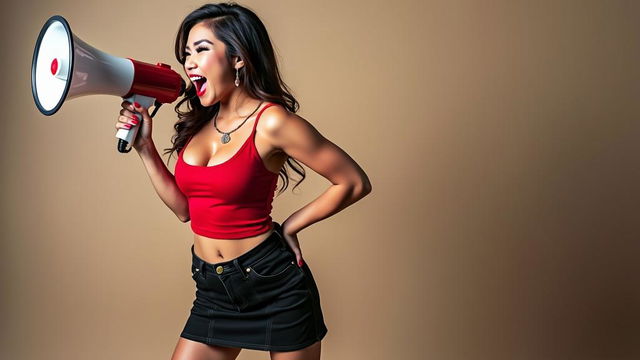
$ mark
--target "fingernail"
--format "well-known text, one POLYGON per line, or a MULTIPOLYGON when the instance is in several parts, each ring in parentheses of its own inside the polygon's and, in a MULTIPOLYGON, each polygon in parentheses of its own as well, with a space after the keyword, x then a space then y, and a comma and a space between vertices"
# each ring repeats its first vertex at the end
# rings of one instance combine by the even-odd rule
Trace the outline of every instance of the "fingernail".
POLYGON ((141 107, 139 103, 138 102, 134 102, 134 106, 137 108, 140 108, 141 107))
POLYGON ((130 124, 124 124, 124 127, 128 129, 132 127, 131 126, 130 124))
POLYGON ((301 267, 302 267, 304 263, 302 259, 300 259, 298 263, 298 266, 301 267))
POLYGON ((135 119, 132 119, 131 121, 134 125, 138 124, 139 121, 135 119))

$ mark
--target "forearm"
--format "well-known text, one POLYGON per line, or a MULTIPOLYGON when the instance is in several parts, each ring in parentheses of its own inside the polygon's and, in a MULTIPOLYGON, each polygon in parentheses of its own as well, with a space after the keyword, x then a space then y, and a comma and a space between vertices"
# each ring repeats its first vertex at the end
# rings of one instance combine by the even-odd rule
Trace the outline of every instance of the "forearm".
POLYGON ((137 151, 143 162, 149 177, 154 187, 156 192, 164 203, 172 210, 181 221, 185 222, 189 220, 189 210, 187 198, 180 190, 177 186, 174 176, 168 169, 162 160, 153 142, 148 145, 138 150, 137 151))
POLYGON ((314 200, 288 217, 282 224, 285 231, 290 234, 296 234, 310 225, 333 215, 359 200, 371 191, 365 186, 357 186, 349 184, 333 184, 324 192, 314 200))

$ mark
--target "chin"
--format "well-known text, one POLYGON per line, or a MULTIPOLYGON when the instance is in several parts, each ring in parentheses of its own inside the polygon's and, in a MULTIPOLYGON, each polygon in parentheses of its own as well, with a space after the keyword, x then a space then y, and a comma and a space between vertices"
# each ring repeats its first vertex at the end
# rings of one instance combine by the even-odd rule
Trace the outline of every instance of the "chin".
POLYGON ((206 98, 202 99, 200 99, 200 102, 203 107, 209 107, 215 104, 218 101, 212 100, 210 100, 206 98))

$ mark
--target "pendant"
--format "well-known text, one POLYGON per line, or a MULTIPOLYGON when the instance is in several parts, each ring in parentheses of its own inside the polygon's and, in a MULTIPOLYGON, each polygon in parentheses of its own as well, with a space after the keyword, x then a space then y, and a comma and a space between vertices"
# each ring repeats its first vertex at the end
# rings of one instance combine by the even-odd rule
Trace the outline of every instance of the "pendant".
POLYGON ((228 143, 230 140, 230 135, 228 133, 224 133, 221 138, 221 142, 224 144, 228 143))

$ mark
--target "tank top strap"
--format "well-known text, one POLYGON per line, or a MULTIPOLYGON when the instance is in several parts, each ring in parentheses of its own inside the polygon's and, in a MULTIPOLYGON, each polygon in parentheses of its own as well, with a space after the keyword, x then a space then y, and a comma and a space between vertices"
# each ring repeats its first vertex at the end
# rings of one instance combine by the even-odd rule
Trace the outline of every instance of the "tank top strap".
POLYGON ((190 142, 190 141, 194 135, 191 135, 187 140, 185 143, 185 144, 180 150, 178 154, 178 157, 181 158, 182 154, 190 142))
POLYGON ((278 105, 270 102, 260 110, 257 116, 253 126, 252 133, 256 130, 258 122, 261 116, 263 111, 267 109, 269 107, 273 105, 278 105))

